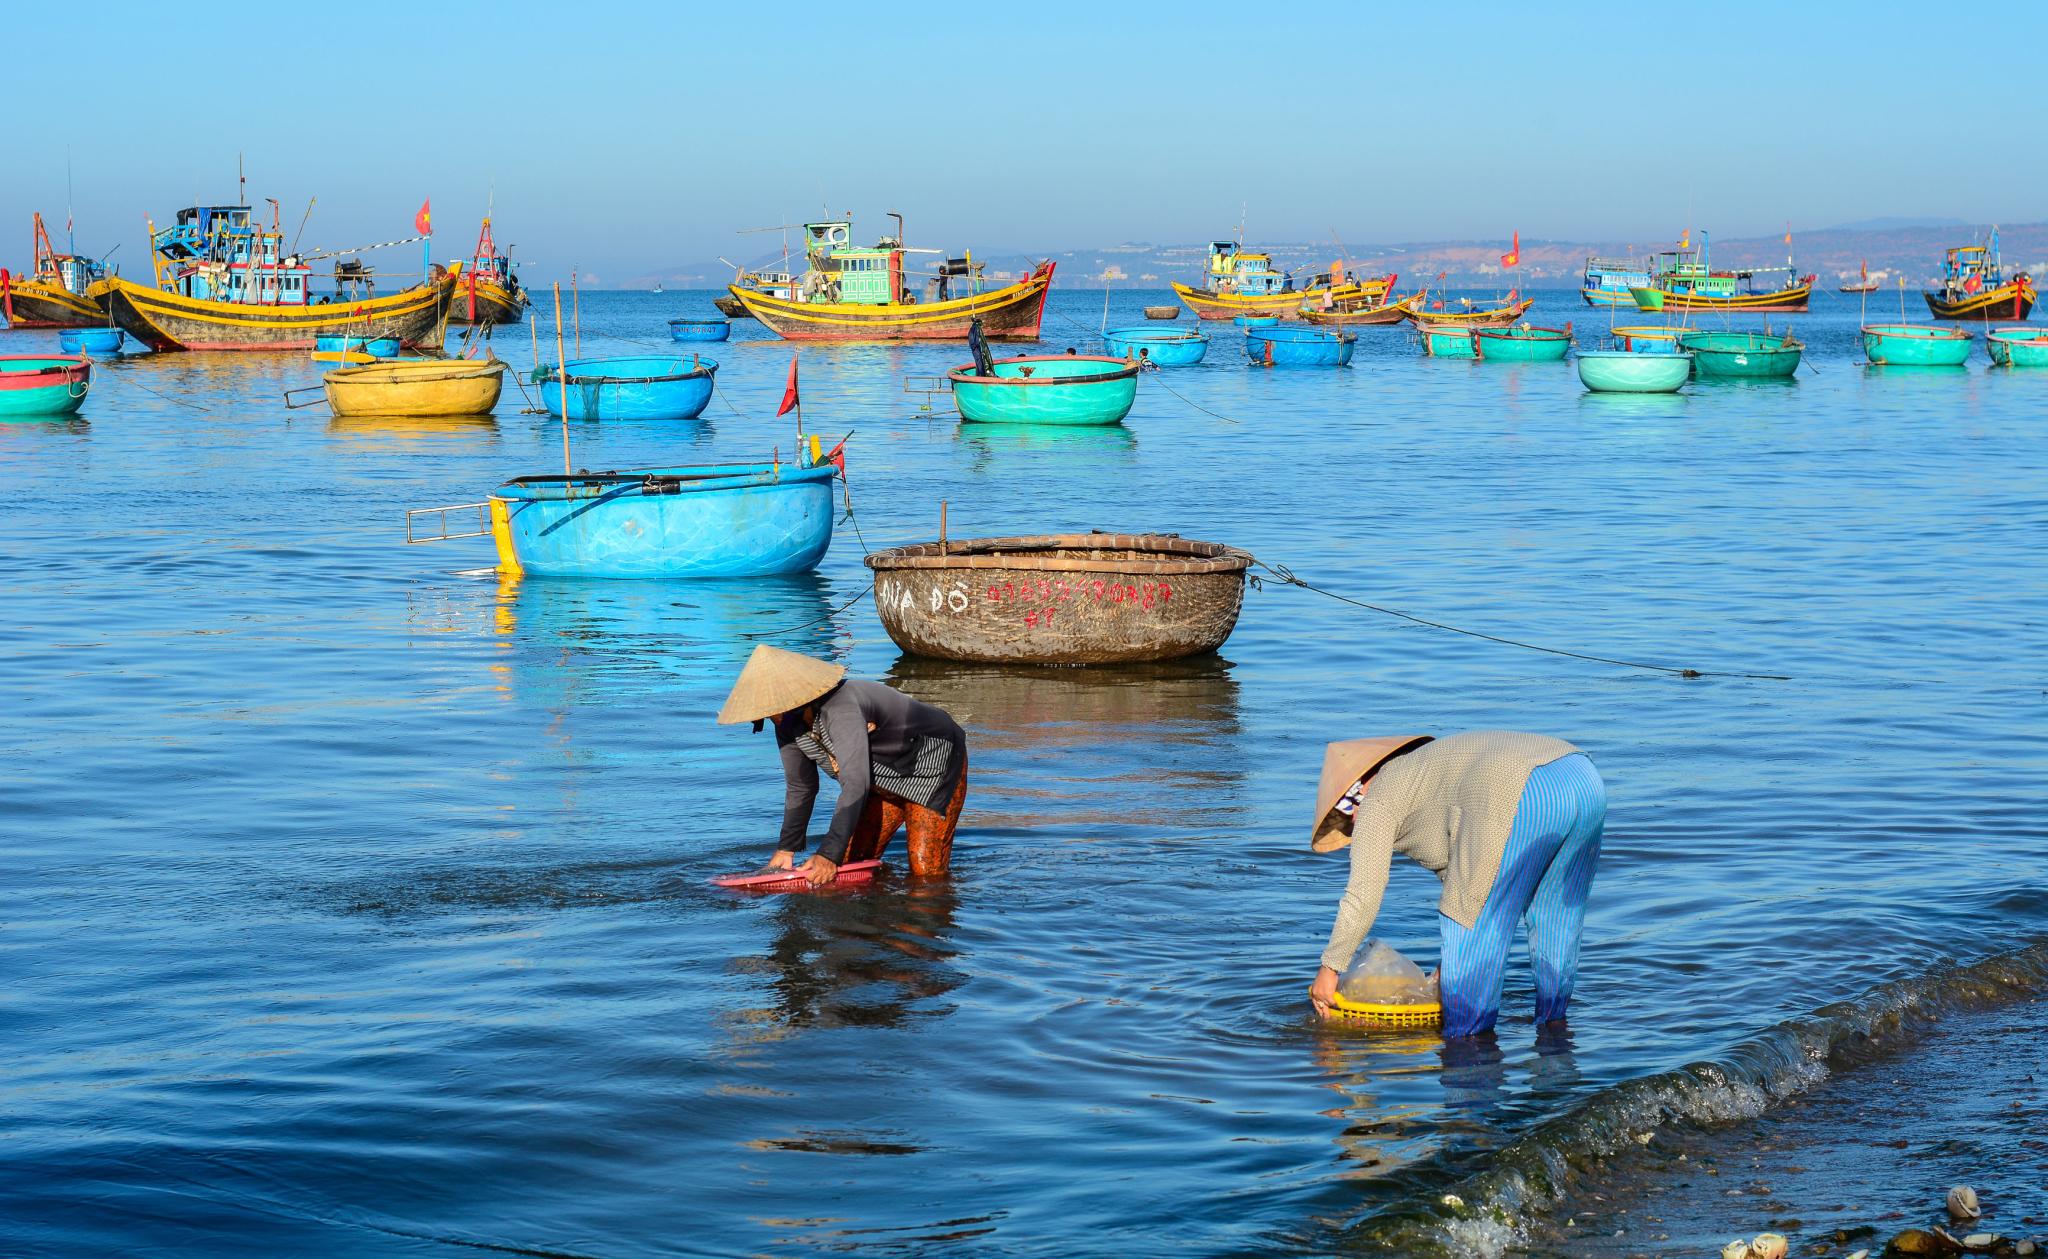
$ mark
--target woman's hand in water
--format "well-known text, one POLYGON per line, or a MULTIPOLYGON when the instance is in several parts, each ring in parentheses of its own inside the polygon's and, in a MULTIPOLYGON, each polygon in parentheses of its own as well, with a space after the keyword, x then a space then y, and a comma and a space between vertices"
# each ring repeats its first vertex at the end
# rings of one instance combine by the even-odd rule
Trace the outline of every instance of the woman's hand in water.
POLYGON ((1331 1004, 1337 993, 1339 974, 1334 969, 1324 966, 1319 969, 1309 991, 1310 1000, 1320 1017, 1329 1018, 1331 1004))
POLYGON ((835 881, 838 869, 837 864, 821 855, 813 855, 802 867, 811 885, 816 886, 829 884, 835 881))
POLYGON ((789 850, 778 848, 768 862, 767 869, 774 870, 785 870, 792 869, 794 865, 794 854, 789 850))

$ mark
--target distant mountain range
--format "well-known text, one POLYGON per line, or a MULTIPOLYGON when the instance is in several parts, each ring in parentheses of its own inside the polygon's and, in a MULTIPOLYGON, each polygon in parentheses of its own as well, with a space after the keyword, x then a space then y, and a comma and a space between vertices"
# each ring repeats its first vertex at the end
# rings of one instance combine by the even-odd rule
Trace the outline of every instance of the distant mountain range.
MULTIPOLYGON (((1499 263, 1509 244, 1506 240, 1425 242, 1355 247, 1349 252, 1352 269, 1365 274, 1399 273, 1401 288, 1433 282, 1443 272, 1446 285, 1577 287, 1588 257, 1627 258, 1673 248, 1676 242, 1522 239, 1520 266, 1508 272, 1499 263)), ((1933 282, 1947 248, 1982 241, 1990 226, 1946 219, 1879 218, 1831 228, 1793 232, 1791 258, 1799 273, 1814 272, 1826 287, 1855 276, 1866 261, 1872 277, 1889 283, 1902 276, 1909 287, 1933 282)), ((1207 243, 1163 244, 1133 242, 1107 247, 1032 254, 1008 250, 976 253, 993 274, 1016 275, 1047 255, 1059 263, 1058 286, 1071 289, 1098 289, 1104 286, 1164 287, 1169 280, 1191 282, 1202 272, 1207 253, 1207 243)), ((1717 269, 1783 266, 1788 252, 1781 235, 1711 240, 1711 262, 1717 269)), ((2009 269, 2024 269, 2039 277, 2048 274, 2048 222, 1999 226, 2001 252, 2009 269)), ((730 281, 731 268, 716 262, 673 267, 627 280, 626 287, 716 288, 730 281)), ((1328 242, 1253 242, 1273 255, 1280 268, 1304 272, 1328 267, 1336 248, 1328 242)), ((780 249, 749 261, 751 267, 780 262, 780 249)))

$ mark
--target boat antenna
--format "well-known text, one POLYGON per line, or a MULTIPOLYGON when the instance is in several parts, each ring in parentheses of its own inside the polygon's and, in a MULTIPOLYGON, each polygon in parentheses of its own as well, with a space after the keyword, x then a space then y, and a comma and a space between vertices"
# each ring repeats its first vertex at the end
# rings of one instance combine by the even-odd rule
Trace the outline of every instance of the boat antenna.
POLYGON ((73 209, 73 185, 71 152, 68 145, 66 151, 67 205, 67 252, 76 255, 73 209))
POLYGON ((238 151, 238 184, 237 205, 244 204, 246 199, 246 178, 244 168, 244 155, 238 151))
POLYGON ((291 254, 297 254, 300 239, 307 222, 314 207, 317 203, 317 197, 309 198, 309 202, 303 215, 301 223, 292 243, 291 254))
POLYGON ((1237 226, 1236 237, 1236 244, 1241 248, 1244 240, 1245 224, 1248 213, 1248 202, 1241 202, 1240 222, 1237 226))

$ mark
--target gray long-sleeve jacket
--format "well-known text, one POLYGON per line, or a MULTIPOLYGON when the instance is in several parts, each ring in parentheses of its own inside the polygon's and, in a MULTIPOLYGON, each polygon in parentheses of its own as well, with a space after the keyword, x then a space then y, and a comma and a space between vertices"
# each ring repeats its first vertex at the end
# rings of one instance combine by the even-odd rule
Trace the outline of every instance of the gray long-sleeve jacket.
MULTIPOLYGON (((846 680, 815 705, 815 722, 838 765, 839 798, 818 854, 840 863, 871 792, 874 763, 893 767, 905 776, 913 772, 921 739, 934 738, 954 744, 954 752, 931 800, 916 801, 943 809, 955 791, 964 767, 965 733, 949 714, 879 682, 846 680)), ((792 852, 802 850, 819 789, 818 768, 796 741, 811 730, 794 720, 776 723, 776 740, 786 779, 785 812, 779 847, 792 852)))
POLYGON ((1443 914, 1469 929, 1476 921, 1497 876, 1520 799, 1532 770, 1580 751, 1571 744, 1547 736, 1501 731, 1479 731, 1451 735, 1422 745, 1387 762, 1374 774, 1353 818, 1350 877, 1321 963, 1339 971, 1345 968, 1377 918, 1395 852, 1404 853, 1439 876, 1444 884, 1438 907, 1443 914))

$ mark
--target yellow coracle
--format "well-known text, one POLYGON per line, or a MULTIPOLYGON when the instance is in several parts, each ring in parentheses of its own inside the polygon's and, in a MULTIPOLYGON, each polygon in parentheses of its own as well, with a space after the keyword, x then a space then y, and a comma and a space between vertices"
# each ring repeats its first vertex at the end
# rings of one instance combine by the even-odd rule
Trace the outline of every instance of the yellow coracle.
POLYGON ((1349 1022, 1368 1030, 1404 1031, 1440 1027, 1444 1018, 1440 1002, 1391 1004, 1349 1001, 1339 993, 1331 998, 1330 1008, 1349 1022))

